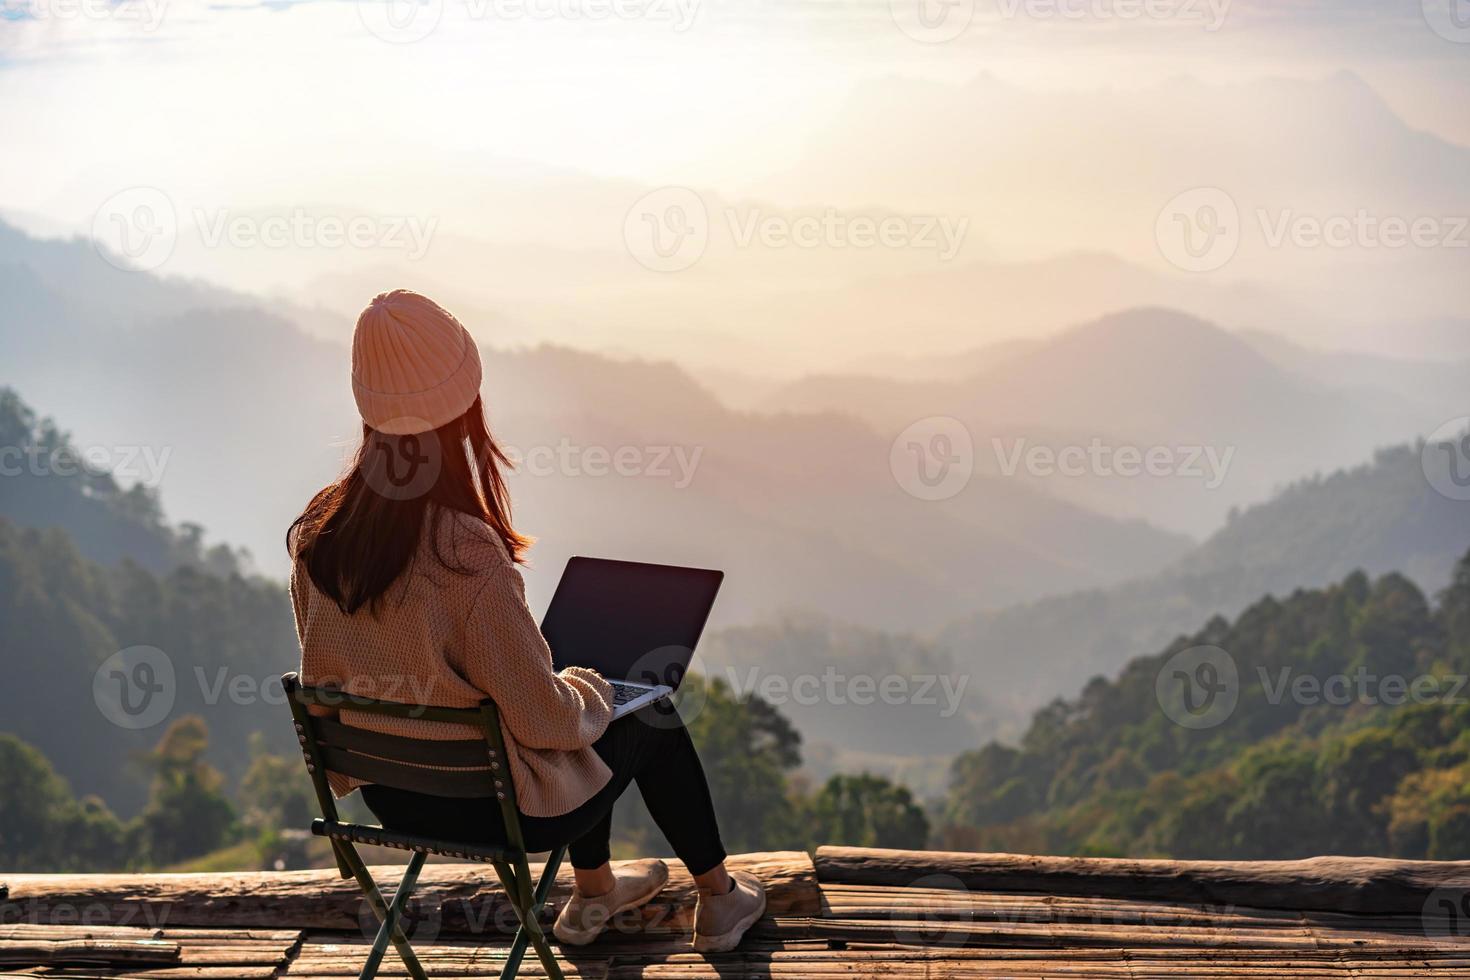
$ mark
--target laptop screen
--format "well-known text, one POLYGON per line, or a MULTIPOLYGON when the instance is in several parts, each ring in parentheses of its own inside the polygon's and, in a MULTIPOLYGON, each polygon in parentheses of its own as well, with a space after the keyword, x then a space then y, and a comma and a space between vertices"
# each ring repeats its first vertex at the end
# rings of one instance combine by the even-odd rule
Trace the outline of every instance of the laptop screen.
POLYGON ((723 579, 721 571, 581 557, 570 558, 541 625, 557 670, 573 665, 593 668, 607 678, 677 687, 687 669, 723 579))

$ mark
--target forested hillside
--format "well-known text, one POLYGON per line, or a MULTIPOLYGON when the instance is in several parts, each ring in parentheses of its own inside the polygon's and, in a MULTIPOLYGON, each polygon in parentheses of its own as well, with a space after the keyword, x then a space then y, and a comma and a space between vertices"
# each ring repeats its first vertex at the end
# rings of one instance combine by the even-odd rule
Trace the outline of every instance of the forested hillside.
POLYGON ((1355 573, 1334 586, 1261 600, 1231 622, 1217 616, 1195 634, 1178 639, 1156 655, 1134 660, 1116 680, 1095 679, 1075 700, 1058 701, 1036 715, 1018 748, 994 743, 956 759, 941 838, 955 846, 1019 851, 1253 859, 1341 853, 1448 859, 1470 858, 1470 559, 1468 554, 1435 604, 1404 576, 1355 573))
MULTIPOLYGON (((50 419, 40 419, 13 389, 0 387, 0 516, 27 527, 60 527, 67 531, 84 557, 112 565, 126 558, 151 572, 164 573, 183 564, 227 575, 241 570, 241 556, 226 546, 204 546, 203 529, 194 524, 176 528, 165 523, 156 491, 142 478, 125 489, 110 469, 82 453, 50 419)), ((136 478, 153 475, 168 465, 167 447, 137 445, 110 449, 106 461, 133 472, 136 478)))
MULTIPOLYGON (((0 868, 61 871, 178 867, 244 868, 329 861, 322 847, 287 842, 306 827, 315 806, 290 727, 279 676, 300 658, 284 583, 245 572, 243 559, 225 546, 204 548, 202 528, 168 526, 153 492, 139 485, 125 489, 105 470, 86 462, 52 422, 39 420, 14 393, 0 388, 0 446, 11 449, 0 485, 0 637, 8 676, 0 689, 0 868), (111 658, 142 647, 146 669, 111 658)), ((682 710, 704 757, 730 847, 740 850, 803 847, 822 842, 919 847, 928 839, 928 820, 908 790, 867 775, 835 775, 818 787, 798 778, 802 738, 785 715, 758 695, 717 677, 692 679, 681 694, 682 710)), ((633 800, 619 810, 618 847, 630 853, 663 853, 667 848, 640 804, 633 800)))
POLYGON ((1327 585, 1360 568, 1373 576, 1398 571, 1432 592, 1446 585, 1457 560, 1470 548, 1470 525, 1464 503, 1438 493, 1426 478, 1425 465, 1445 465, 1445 458, 1413 443, 1381 450, 1365 465, 1300 480, 1267 501, 1233 515, 1224 528, 1165 571, 1118 587, 1070 593, 967 617, 944 628, 939 637, 959 662, 986 679, 985 688, 998 730, 1017 735, 1032 711, 1059 695, 1073 697, 1094 676, 1115 674, 1130 659, 1156 649, 1215 615, 1234 616, 1264 595, 1327 585))
MULTIPOLYGON (((281 749, 293 745, 281 723, 282 700, 276 678, 299 659, 289 603, 281 584, 237 573, 221 574, 185 564, 159 575, 129 560, 107 566, 83 557, 65 530, 22 528, 0 515, 0 625, 4 632, 6 683, 0 686, 0 727, 40 749, 72 784, 102 796, 118 811, 131 814, 145 801, 149 780, 133 763, 158 741, 161 727, 126 728, 102 709, 94 684, 132 683, 134 676, 98 678, 99 668, 117 652, 138 646, 153 648, 172 668, 146 678, 171 705, 169 715, 206 714, 215 739, 211 759, 229 776, 238 777, 248 762, 248 734, 261 730, 281 749)), ((144 693, 125 688, 124 695, 141 704, 144 693)))
MULTIPOLYGON (((153 648, 152 660, 170 669, 154 672, 150 682, 170 704, 169 717, 206 714, 213 737, 210 760, 233 781, 249 763, 248 736, 261 730, 270 744, 285 748, 293 743, 279 723, 283 703, 276 678, 299 659, 289 602, 281 583, 250 573, 247 560, 224 545, 205 546, 203 529, 189 524, 176 529, 165 521, 155 491, 139 483, 125 489, 111 472, 88 460, 52 421, 39 419, 14 391, 0 388, 0 447, 7 468, 0 480, 0 613, 8 680, 0 689, 0 728, 37 747, 70 783, 100 797, 124 816, 136 812, 146 801, 150 783, 145 759, 167 726, 109 716, 98 703, 108 683, 131 684, 133 676, 114 678, 98 670, 114 655, 134 647, 153 648)), ((146 693, 128 690, 138 704, 146 693)))

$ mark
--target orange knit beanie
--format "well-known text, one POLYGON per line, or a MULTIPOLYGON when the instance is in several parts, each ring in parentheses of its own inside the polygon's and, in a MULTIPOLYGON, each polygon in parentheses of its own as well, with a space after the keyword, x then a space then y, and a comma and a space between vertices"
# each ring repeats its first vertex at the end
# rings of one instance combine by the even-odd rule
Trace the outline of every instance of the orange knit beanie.
POLYGON ((482 374, 480 357, 474 339, 453 315, 420 293, 399 289, 377 295, 359 316, 352 343, 352 378, 354 395, 362 420, 370 427, 384 433, 400 435, 426 432, 448 423, 468 410, 479 394, 482 374))

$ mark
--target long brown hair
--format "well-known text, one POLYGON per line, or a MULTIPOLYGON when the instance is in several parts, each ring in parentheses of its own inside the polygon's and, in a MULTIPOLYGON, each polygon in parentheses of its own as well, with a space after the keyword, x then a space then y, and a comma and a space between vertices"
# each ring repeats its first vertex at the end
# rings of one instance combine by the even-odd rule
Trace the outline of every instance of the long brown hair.
POLYGON ((470 570, 455 566, 440 551, 439 527, 447 512, 454 511, 484 520, 499 536, 513 560, 522 562, 532 540, 513 530, 509 496, 501 471, 512 464, 490 434, 481 400, 477 398, 467 412, 440 428, 416 435, 391 435, 364 425, 362 442, 346 475, 317 493, 288 531, 287 543, 293 559, 302 560, 314 585, 350 615, 365 605, 375 613, 383 596, 414 559, 427 523, 436 561, 452 571, 467 574, 470 570))

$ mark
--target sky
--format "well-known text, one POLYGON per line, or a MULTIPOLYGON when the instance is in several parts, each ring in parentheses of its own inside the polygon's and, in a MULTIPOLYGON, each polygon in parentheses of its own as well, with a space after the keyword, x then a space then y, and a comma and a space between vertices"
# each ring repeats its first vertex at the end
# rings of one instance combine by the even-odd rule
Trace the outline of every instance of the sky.
MULTIPOLYGON (((1046 157, 1087 156, 1111 137, 1131 139, 1144 105, 1188 79, 1235 94, 1209 103, 1231 116, 1257 79, 1325 80, 1350 71, 1408 125, 1450 145, 1470 144, 1470 0, 591 0, 0 0, 0 215, 40 233, 83 233, 109 221, 118 196, 161 190, 189 230, 164 270, 309 303, 337 281, 353 297, 381 255, 323 264, 287 249, 243 253, 216 245, 229 215, 320 208, 431 223, 437 257, 421 266, 426 282, 464 278, 468 261, 443 262, 451 235, 512 248, 555 247, 573 285, 604 289, 602 272, 584 272, 568 254, 618 249, 619 214, 653 187, 695 187, 712 212, 725 200, 754 199, 783 205, 864 207, 947 208, 969 224, 956 260, 1034 261, 1074 251, 1103 250, 1173 275, 1150 236, 1161 203, 1150 197, 1119 216, 1128 188, 1093 195, 1097 206, 1070 202, 1067 171, 1044 167, 1028 187, 1024 159, 976 175, 976 182, 1013 180, 1025 207, 1013 214, 995 200, 926 201, 925 154, 949 154, 951 133, 985 130, 963 93, 982 78, 1036 104, 1046 157), (857 174, 869 153, 903 156, 904 170, 870 182, 839 179, 850 162, 857 174), (861 129, 869 108, 891 92, 917 101, 874 130, 861 129), (1069 102, 1102 107, 1081 120, 1049 122, 1069 102), (930 130, 899 131, 907 116, 926 116, 930 130)), ((511 298, 517 285, 546 292, 542 278, 508 275, 503 292, 468 297, 521 322, 583 316, 511 298)), ((803 286, 923 268, 922 263, 843 265, 850 255, 812 266, 803 286)), ((1135 164, 1111 159, 1114 167, 1159 168, 1158 193, 1183 191, 1204 181, 1167 172, 1167 155, 1142 139, 1135 164)), ((1277 251, 1231 267, 1241 277, 1290 266, 1277 251)), ((610 272, 640 289, 658 279, 629 263, 610 272)), ((789 265, 753 266, 745 275, 773 282, 789 265)), ((989 145, 1031 146, 1002 130, 989 145)), ((1291 134, 1259 132, 1263 152, 1291 134)), ((1441 316, 1445 303, 1414 314, 1441 316)))
POLYGON ((491 163, 491 173, 512 172, 516 163, 656 181, 696 180, 734 187, 751 174, 780 169, 801 152, 803 131, 837 108, 860 81, 892 75, 964 79, 985 71, 1025 86, 1083 90, 1137 87, 1179 74, 1221 81, 1266 74, 1314 76, 1349 68, 1366 78, 1410 123, 1470 145, 1470 47, 1435 33, 1436 8, 1465 0, 1146 0, 1159 16, 1127 17, 1143 0, 835 0, 778 4, 727 0, 0 0, 0 123, 7 134, 3 206, 58 216, 74 211, 99 179, 134 174, 183 182, 222 178, 263 198, 372 183, 375 172, 414 161, 491 163))

